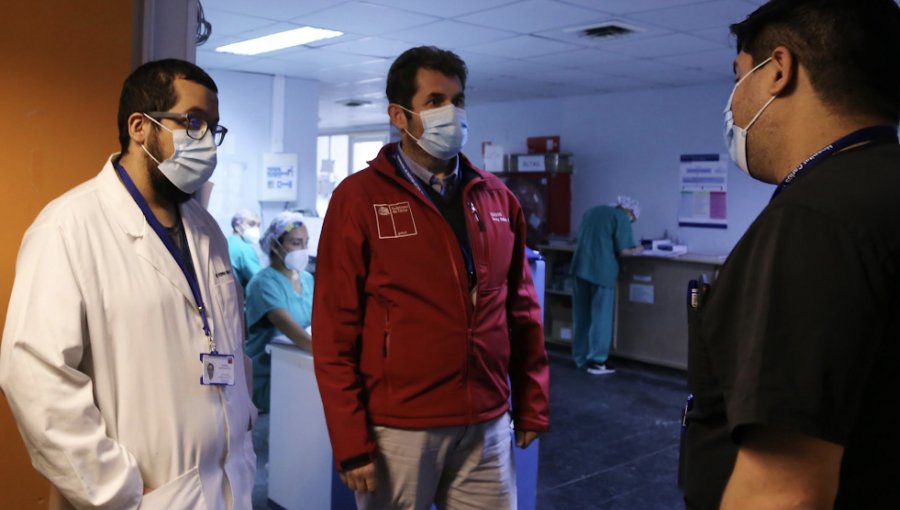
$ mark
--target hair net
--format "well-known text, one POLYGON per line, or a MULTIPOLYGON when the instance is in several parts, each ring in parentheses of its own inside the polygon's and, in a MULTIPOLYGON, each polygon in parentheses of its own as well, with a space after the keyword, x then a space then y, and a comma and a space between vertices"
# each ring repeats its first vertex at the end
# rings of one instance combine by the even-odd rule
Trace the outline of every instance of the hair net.
POLYGON ((634 215, 636 219, 640 217, 640 205, 638 201, 629 196, 619 195, 617 198, 617 205, 625 209, 630 209, 634 215))
POLYGON ((239 226, 244 224, 248 219, 255 219, 259 220, 258 215, 248 209, 241 209, 232 217, 231 224, 232 228, 235 228, 239 226))
POLYGON ((264 254, 270 255, 273 244, 277 240, 284 234, 294 229, 303 225, 303 215, 299 213, 291 211, 284 211, 276 215, 273 219, 260 240, 260 246, 264 254))

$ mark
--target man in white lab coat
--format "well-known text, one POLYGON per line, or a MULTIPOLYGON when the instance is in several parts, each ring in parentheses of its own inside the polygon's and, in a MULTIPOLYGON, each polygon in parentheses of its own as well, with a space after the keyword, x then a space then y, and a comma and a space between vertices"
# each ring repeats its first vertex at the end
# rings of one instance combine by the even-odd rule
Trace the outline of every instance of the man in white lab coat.
POLYGON ((62 499, 77 508, 132 509, 249 509, 256 467, 250 429, 256 413, 248 392, 248 377, 242 345, 242 303, 230 265, 226 241, 214 220, 192 196, 209 178, 216 164, 216 148, 227 130, 219 125, 217 89, 211 78, 197 66, 180 60, 163 60, 142 65, 124 82, 118 118, 121 153, 112 155, 97 176, 49 203, 25 234, 17 259, 16 274, 0 351, 0 380, 34 465, 58 491, 50 501, 62 499))

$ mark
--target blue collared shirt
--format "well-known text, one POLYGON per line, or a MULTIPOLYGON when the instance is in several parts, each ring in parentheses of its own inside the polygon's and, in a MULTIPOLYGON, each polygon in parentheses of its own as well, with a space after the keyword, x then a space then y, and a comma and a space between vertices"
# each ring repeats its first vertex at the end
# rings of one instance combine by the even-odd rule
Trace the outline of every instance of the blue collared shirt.
POLYGON ((398 153, 412 173, 424 184, 428 185, 443 198, 447 199, 454 196, 461 180, 461 175, 459 162, 460 158, 456 155, 453 169, 440 176, 433 173, 419 164, 406 154, 401 145, 400 150, 398 153))

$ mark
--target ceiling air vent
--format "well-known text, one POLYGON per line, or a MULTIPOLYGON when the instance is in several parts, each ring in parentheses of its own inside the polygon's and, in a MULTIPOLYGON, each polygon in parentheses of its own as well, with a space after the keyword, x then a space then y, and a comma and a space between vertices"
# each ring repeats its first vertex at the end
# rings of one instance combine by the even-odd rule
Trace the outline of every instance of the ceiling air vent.
POLYGON ((358 107, 371 105, 372 103, 371 101, 363 99, 345 99, 347 100, 336 101, 340 104, 347 107, 358 107))
POLYGON ((574 33, 581 37, 597 40, 604 40, 623 37, 640 31, 640 29, 618 21, 609 21, 602 23, 589 26, 585 26, 567 29, 566 32, 574 33))

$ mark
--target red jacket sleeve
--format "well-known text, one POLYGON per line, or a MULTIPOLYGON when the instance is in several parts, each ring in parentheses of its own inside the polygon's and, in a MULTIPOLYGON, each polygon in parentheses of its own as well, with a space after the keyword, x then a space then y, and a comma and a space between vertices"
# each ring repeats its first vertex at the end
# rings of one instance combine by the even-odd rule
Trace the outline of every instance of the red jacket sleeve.
POLYGON ((312 318, 314 366, 336 464, 342 471, 349 463, 360 465, 365 463, 366 457, 373 459, 376 453, 376 445, 368 430, 365 403, 365 390, 358 366, 362 327, 363 294, 368 264, 368 245, 361 219, 354 214, 354 189, 345 185, 338 188, 332 196, 320 236, 316 261, 316 280, 312 318))
POLYGON ((511 198, 510 218, 514 220, 515 243, 508 278, 507 309, 511 348, 509 371, 512 395, 512 415, 516 429, 525 431, 546 432, 549 426, 549 366, 544 340, 541 310, 525 254, 526 225, 523 212, 515 199, 511 198))

